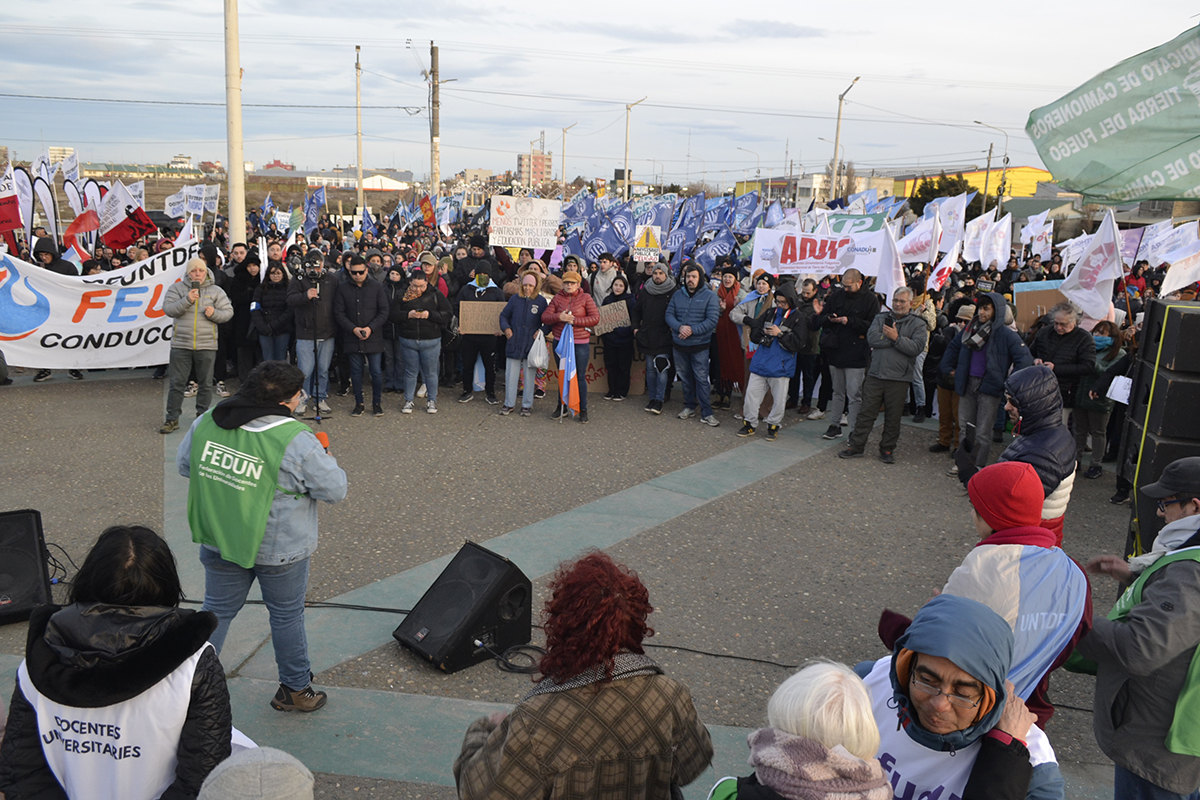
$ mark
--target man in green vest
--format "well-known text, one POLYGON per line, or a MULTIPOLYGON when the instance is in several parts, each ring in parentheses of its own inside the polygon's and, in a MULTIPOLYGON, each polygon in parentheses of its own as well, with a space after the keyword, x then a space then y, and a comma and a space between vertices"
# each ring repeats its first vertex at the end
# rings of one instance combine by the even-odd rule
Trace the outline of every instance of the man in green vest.
POLYGON ((1167 466, 1158 481, 1140 490, 1158 503, 1158 515, 1166 521, 1148 554, 1125 561, 1117 556, 1097 556, 1087 564, 1090 572, 1109 575, 1130 585, 1106 619, 1097 618, 1093 630, 1079 642, 1076 654, 1096 663, 1094 729, 1100 749, 1115 762, 1115 798, 1197 798, 1200 785, 1200 659, 1196 658, 1200 635, 1200 456, 1178 459, 1167 466))
POLYGON ((210 640, 218 652, 254 581, 258 580, 268 612, 280 683, 270 706, 280 711, 314 711, 325 705, 327 694, 313 689, 304 624, 304 607, 310 557, 318 546, 317 501, 340 502, 347 494, 347 476, 309 428, 291 416, 300 402, 304 376, 302 370, 283 361, 265 361, 253 370, 238 393, 195 420, 177 452, 179 474, 189 478, 188 519, 206 574, 204 609, 215 613, 219 623, 210 640))

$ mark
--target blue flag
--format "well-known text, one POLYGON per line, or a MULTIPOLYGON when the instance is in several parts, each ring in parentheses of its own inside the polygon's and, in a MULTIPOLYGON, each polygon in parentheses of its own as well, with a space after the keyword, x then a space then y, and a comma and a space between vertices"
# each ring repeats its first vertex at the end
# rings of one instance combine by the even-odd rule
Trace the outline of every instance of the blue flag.
POLYGON ((306 197, 305 206, 305 215, 304 232, 306 236, 318 227, 320 210, 324 206, 325 200, 325 188, 321 187, 310 197, 306 197))
POLYGON ((628 245, 621 241, 612 224, 606 221, 595 231, 589 235, 583 244, 584 256, 588 262, 596 262, 601 254, 607 252, 618 256, 628 249, 628 245))
POLYGON ((734 227, 735 232, 742 235, 749 235, 761 224, 765 213, 763 204, 759 204, 756 208, 751 211, 748 215, 737 222, 734 227))
POLYGON ((675 226, 677 228, 692 222, 692 220, 702 215, 705 203, 704 195, 702 192, 685 200, 682 205, 680 215, 675 226))
MULTIPOLYGON (((632 211, 629 204, 626 203, 613 210, 609 215, 609 219, 615 232, 622 242, 629 243, 632 239, 635 231, 632 211)), ((615 255, 620 255, 615 251, 611 251, 615 255)))
POLYGON ((696 249, 694 259, 708 274, 712 273, 717 258, 731 254, 737 245, 734 235, 730 230, 726 229, 718 233, 714 239, 696 249))
POLYGON ((781 224, 784 220, 784 213, 780 201, 776 200, 768 207, 765 216, 765 222, 764 227, 769 229, 774 228, 781 224))
POLYGON ((564 241, 563 248, 563 253, 564 261, 567 256, 575 256, 581 259, 586 259, 585 250, 578 233, 573 233, 568 235, 564 241))
POLYGON ((378 230, 375 221, 367 208, 364 207, 362 211, 362 231, 364 234, 369 233, 376 236, 378 235, 378 230))
POLYGON ((668 201, 666 202, 660 202, 638 217, 636 221, 636 225, 641 226, 645 225, 652 226, 657 226, 663 231, 669 230, 674 208, 674 201, 668 201))

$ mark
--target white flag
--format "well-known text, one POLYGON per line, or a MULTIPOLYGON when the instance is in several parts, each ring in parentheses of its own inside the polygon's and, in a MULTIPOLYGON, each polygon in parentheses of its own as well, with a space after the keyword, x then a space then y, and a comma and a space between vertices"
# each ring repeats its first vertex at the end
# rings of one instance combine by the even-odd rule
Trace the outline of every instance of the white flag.
POLYGON ((1165 296, 1178 289, 1200 280, 1200 242, 1196 242, 1184 248, 1170 253, 1166 261, 1171 264, 1163 281, 1160 295, 1165 296))
POLYGON ((215 215, 217 212, 220 188, 220 184, 204 185, 204 211, 215 215))
POLYGON ((1086 315, 1094 319, 1104 319, 1110 309, 1114 282, 1124 274, 1120 250, 1120 237, 1112 210, 1109 209, 1078 263, 1060 287, 1060 291, 1070 300, 1082 309, 1086 315))
POLYGON ((942 215, 945 204, 939 206, 932 219, 933 225, 931 230, 930 243, 926 256, 921 260, 925 263, 931 265, 936 262, 940 247, 943 232, 942 219, 942 215))
POLYGON ((956 242, 962 239, 965 233, 965 217, 967 196, 965 193, 946 200, 938 206, 938 214, 941 218, 942 232, 939 248, 940 252, 949 252, 956 242))
POLYGON ((963 241, 963 258, 968 262, 980 261, 981 255, 981 247, 984 235, 994 219, 996 211, 995 206, 966 224, 963 241))
POLYGON ((1031 247, 1032 254, 1038 255, 1044 260, 1050 259, 1053 245, 1053 222, 1047 222, 1032 231, 1030 240, 1027 242, 1031 247))
POLYGON ((126 187, 131 196, 140 208, 145 208, 145 180, 132 183, 126 187))
POLYGON ((43 152, 34 158, 31 166, 31 170, 34 177, 43 177, 49 181, 50 175, 50 161, 47 150, 43 150, 43 152))
POLYGON ((931 250, 937 247, 934 228, 937 221, 936 213, 933 217, 916 222, 907 234, 896 243, 897 250, 902 263, 928 262, 931 250))
POLYGON ((75 183, 79 181, 79 165, 77 153, 73 152, 62 161, 62 167, 65 179, 75 183))
POLYGON ((1049 209, 1041 213, 1029 217, 1026 225, 1021 228, 1021 244, 1030 244, 1034 233, 1039 230, 1045 225, 1049 209))
POLYGON ((961 239, 954 242, 948 252, 944 254, 934 270, 930 274, 927 279, 926 291, 933 290, 941 290, 945 285, 954 267, 957 266, 959 254, 961 250, 962 242, 961 239))
POLYGON ((11 194, 15 192, 13 165, 10 160, 5 171, 0 179, 0 196, 11 194))
POLYGON ((194 240, 195 236, 192 218, 189 216, 173 244, 177 247, 184 245, 194 240))
POLYGON ((185 186, 182 190, 185 196, 185 205, 184 209, 186 213, 193 214, 198 216, 204 214, 204 209, 205 189, 204 185, 193 185, 191 186, 185 186))
POLYGON ((1090 234, 1082 234, 1079 236, 1061 243, 1059 247, 1063 265, 1065 269, 1077 262, 1087 247, 1092 237, 1090 234))
POLYGON ((1163 235, 1158 236, 1148 245, 1143 245, 1140 249, 1141 257, 1146 259, 1152 266, 1156 267, 1167 261, 1166 254, 1180 250, 1198 240, 1197 231, 1197 223, 1193 221, 1185 223, 1163 235))
POLYGON ((983 237, 979 259, 984 269, 990 269, 994 263, 997 269, 1005 270, 1010 255, 1012 240, 1012 216, 1010 212, 1001 219, 989 225, 983 237))
POLYGON ((904 270, 896 240, 889 230, 882 230, 880 260, 876 278, 875 291, 884 296, 886 305, 890 308, 894 292, 905 285, 904 270))
POLYGON ((167 197, 164 202, 164 212, 166 216, 175 219, 182 218, 185 214, 185 208, 186 200, 185 191, 181 190, 167 197))

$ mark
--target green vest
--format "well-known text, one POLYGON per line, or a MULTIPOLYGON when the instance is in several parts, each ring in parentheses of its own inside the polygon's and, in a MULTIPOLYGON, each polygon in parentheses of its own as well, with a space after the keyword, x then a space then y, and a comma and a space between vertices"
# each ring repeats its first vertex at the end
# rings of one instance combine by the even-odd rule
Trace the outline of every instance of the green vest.
POLYGON ((190 477, 188 499, 188 519, 194 542, 217 547, 223 559, 248 569, 254 566, 276 490, 279 470, 288 443, 309 427, 295 420, 284 419, 257 430, 248 430, 242 427, 232 430, 223 429, 214 422, 210 411, 203 416, 193 432, 190 459, 190 477))
MULTIPOLYGON (((1175 753, 1200 757, 1200 646, 1194 654, 1182 691, 1177 699, 1173 721, 1165 741, 1168 750, 1175 753)), ((1121 596, 1107 616, 1110 621, 1122 622, 1134 608, 1141 603, 1143 589, 1150 575, 1171 563, 1184 560, 1200 561, 1200 548, 1189 548, 1164 555, 1143 571, 1121 596)), ((1096 675, 1097 664, 1084 658, 1076 650, 1064 666, 1070 671, 1096 675)))

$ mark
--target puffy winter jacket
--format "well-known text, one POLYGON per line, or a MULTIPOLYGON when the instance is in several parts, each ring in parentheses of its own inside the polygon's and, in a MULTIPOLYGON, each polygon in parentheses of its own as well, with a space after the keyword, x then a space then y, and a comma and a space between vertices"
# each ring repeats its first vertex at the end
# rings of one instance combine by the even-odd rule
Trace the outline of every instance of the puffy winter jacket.
POLYGON ((171 346, 178 349, 195 350, 218 350, 218 324, 229 321, 233 315, 232 305, 224 291, 216 285, 213 273, 209 270, 199 289, 199 298, 194 304, 187 298, 191 288, 190 281, 179 281, 168 286, 163 305, 164 312, 175 320, 171 346), (203 309, 210 306, 215 310, 211 318, 206 316, 203 309))
POLYGON ((423 340, 440 339, 444 325, 449 323, 452 313, 449 302, 439 290, 430 284, 422 295, 405 302, 402 294, 399 301, 393 303, 390 311, 389 320, 397 326, 400 339, 423 340), (418 319, 408 317, 408 311, 429 311, 429 317, 418 319))
MULTIPOLYGON (((170 800, 196 797, 204 778, 231 752, 232 714, 222 665, 207 640, 218 624, 213 613, 174 608, 109 606, 97 604, 77 604, 65 607, 43 606, 33 611, 29 624, 25 664, 32 684, 40 694, 55 703, 76 708, 99 709, 133 699, 161 682, 203 647, 191 683, 187 713, 176 751, 175 780, 160 797, 170 800)), ((17 684, 0 753, 0 791, 10 800, 29 798, 68 798, 44 756, 36 711, 17 684)))
POLYGON ((254 294, 251 315, 255 333, 262 336, 274 336, 292 332, 294 328, 294 311, 287 303, 288 285, 284 283, 272 283, 268 281, 259 285, 254 294))
POLYGON ((570 310, 574 317, 573 332, 575 344, 585 344, 590 342, 590 333, 587 328, 599 323, 599 312, 593 298, 581 287, 572 296, 563 291, 556 294, 542 315, 542 323, 551 326, 552 335, 556 340, 561 336, 565 323, 560 320, 559 315, 570 310))
POLYGON ((512 330, 513 334, 507 341, 505 351, 506 358, 525 359, 528 355, 538 330, 549 330, 542 322, 542 316, 549 304, 548 300, 540 295, 528 299, 515 295, 509 299, 500 316, 500 325, 502 330, 512 330))
POLYGON ((675 291, 673 279, 668 279, 668 283, 672 288, 660 293, 653 293, 647 288, 653 285, 651 280, 647 280, 638 291, 636 301, 631 311, 632 326, 636 331, 635 337, 638 347, 642 354, 649 356, 670 352, 672 345, 671 331, 666 322, 666 314, 667 308, 675 291))
POLYGON ((716 328, 720 313, 720 303, 716 293, 709 289, 707 284, 702 282, 692 294, 684 287, 675 292, 668 305, 665 317, 667 324, 671 331, 672 341, 675 347, 694 349, 708 345, 716 328), (679 333, 680 328, 685 325, 691 327, 691 334, 685 339, 680 338, 679 333))
POLYGON ((333 307, 339 278, 327 269, 315 282, 301 274, 290 281, 287 303, 294 311, 295 334, 297 340, 330 339, 336 335, 337 331, 333 315, 333 307), (306 295, 311 288, 319 288, 318 298, 311 299, 306 295))
MULTIPOLYGON (((1014 372, 1004 384, 1005 391, 1012 397, 1020 413, 1015 439, 999 456, 999 461, 1020 461, 1033 466, 1041 481, 1048 500, 1043 510, 1043 520, 1059 519, 1065 512, 1074 478, 1076 463, 1076 446, 1073 435, 1062 421, 1062 402, 1054 373, 1045 365, 1036 365, 1014 372)), ((1061 534, 1061 523, 1056 532, 1061 534)))
POLYGON ((1094 339, 1090 333, 1077 326, 1067 334, 1058 334, 1053 325, 1049 323, 1039 331, 1030 347, 1032 357, 1054 365, 1053 372, 1057 379, 1064 406, 1071 409, 1076 405, 1079 378, 1092 374, 1096 359, 1094 339))
POLYGON ((334 317, 341 332, 343 353, 383 353, 383 338, 382 327, 389 318, 389 309, 385 291, 381 283, 368 276, 362 285, 358 285, 352 279, 338 286, 334 304, 334 317), (353 332, 353 328, 370 328, 368 339, 361 340, 353 332))

